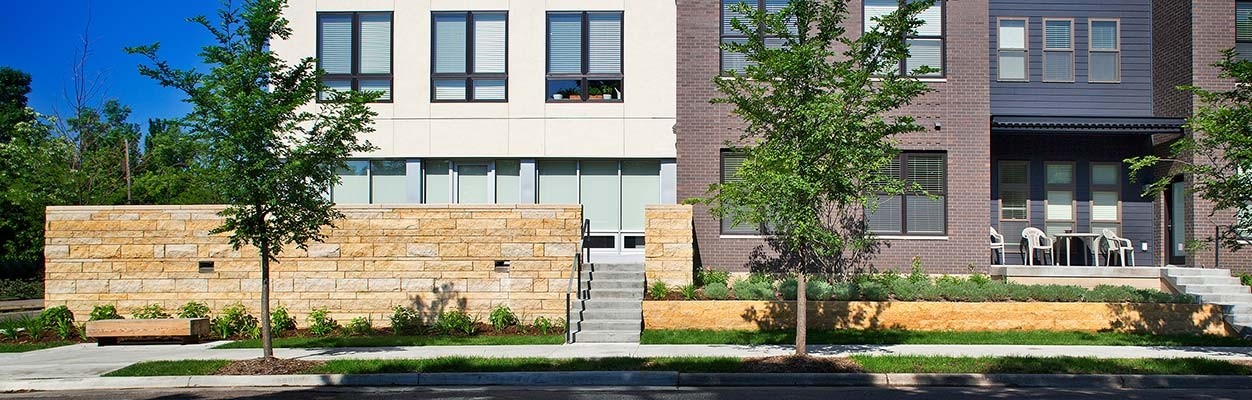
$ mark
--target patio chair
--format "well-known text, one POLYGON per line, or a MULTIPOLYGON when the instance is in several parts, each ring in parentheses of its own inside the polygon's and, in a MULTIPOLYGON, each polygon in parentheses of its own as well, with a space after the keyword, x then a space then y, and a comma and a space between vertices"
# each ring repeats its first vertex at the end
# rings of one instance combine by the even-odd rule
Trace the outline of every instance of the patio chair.
POLYGON ((1112 257, 1115 251, 1119 256, 1122 266, 1133 266, 1135 265, 1134 256, 1135 250, 1133 244, 1129 239, 1121 238, 1111 229, 1104 228, 1101 233, 1102 237, 1107 246, 1106 265, 1112 265, 1112 257), (1129 251, 1129 256, 1130 264, 1127 265, 1127 251, 1129 251))
POLYGON ((1028 227, 1022 231, 1022 237, 1026 240, 1028 252, 1026 258, 1026 265, 1034 265, 1034 258, 1037 250, 1042 256, 1041 261, 1045 264, 1049 264, 1056 265, 1055 250, 1054 252, 1055 241, 1042 231, 1036 228, 1028 227))
POLYGON ((1006 263, 1005 258, 1005 239, 994 227, 990 227, 990 250, 992 251, 993 263, 997 261, 1002 265, 1006 263), (998 251, 999 258, 997 260, 996 257, 998 251))

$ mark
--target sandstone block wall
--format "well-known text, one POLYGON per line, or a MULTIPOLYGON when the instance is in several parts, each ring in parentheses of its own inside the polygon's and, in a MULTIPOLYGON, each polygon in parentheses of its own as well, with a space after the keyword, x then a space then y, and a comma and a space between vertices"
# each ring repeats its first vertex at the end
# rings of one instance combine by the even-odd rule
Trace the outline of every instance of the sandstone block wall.
MULTIPOLYGON (((485 318, 491 307, 503 303, 527 320, 542 315, 553 319, 564 316, 567 283, 580 237, 581 207, 576 205, 415 205, 411 206, 344 206, 339 209, 347 216, 328 229, 325 243, 312 243, 306 251, 293 248, 284 252, 280 263, 272 264, 272 304, 287 306, 302 327, 307 313, 314 308, 326 307, 341 322, 356 316, 371 316, 376 324, 385 325, 394 305, 414 306, 428 316, 444 310, 462 309, 485 318), (507 269, 497 269, 496 261, 508 261, 507 269)), ((119 207, 48 207, 46 227, 46 306, 68 305, 78 318, 85 320, 95 304, 114 304, 126 316, 133 308, 156 302, 171 310, 189 301, 205 301, 214 311, 240 301, 254 313, 259 312, 259 262, 255 249, 233 250, 224 234, 210 236, 209 231, 220 225, 219 206, 123 206, 119 207), (213 261, 213 272, 199 272, 199 261, 213 261)))
POLYGON ((645 260, 645 273, 648 284, 657 281, 662 281, 669 285, 685 285, 693 283, 694 253, 693 208, 689 205, 650 205, 645 208, 646 231, 645 260))

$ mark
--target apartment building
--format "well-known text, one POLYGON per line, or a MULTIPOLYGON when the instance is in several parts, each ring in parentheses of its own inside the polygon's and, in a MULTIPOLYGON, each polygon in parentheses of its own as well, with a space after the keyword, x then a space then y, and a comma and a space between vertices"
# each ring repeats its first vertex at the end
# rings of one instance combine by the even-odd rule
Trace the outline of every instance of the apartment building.
POLYGON ((286 15, 294 32, 290 40, 274 42, 274 51, 291 60, 315 56, 326 75, 325 84, 333 89, 381 91, 383 95, 371 108, 378 113, 374 133, 364 136, 377 150, 354 157, 329 195, 339 204, 582 204, 594 235, 588 245, 605 254, 643 253, 643 205, 676 203, 676 150, 675 7, 670 0, 557 0, 535 1, 481 0, 318 0, 290 2, 286 15))

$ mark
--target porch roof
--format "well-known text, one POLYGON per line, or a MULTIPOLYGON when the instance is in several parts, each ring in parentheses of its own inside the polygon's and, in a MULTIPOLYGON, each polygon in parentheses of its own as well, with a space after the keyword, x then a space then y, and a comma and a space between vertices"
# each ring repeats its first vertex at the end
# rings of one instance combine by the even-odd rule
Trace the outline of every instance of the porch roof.
POLYGON ((1128 135, 1182 134, 1185 118, 1139 117, 1068 117, 1046 116, 992 116, 991 126, 993 134, 1103 134, 1128 135))

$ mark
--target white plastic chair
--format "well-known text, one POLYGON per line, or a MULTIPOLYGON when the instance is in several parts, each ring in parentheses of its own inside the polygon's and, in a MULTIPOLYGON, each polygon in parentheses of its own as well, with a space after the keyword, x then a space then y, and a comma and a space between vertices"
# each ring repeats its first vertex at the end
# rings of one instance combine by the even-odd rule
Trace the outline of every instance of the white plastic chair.
POLYGON ((1005 255, 1005 239, 994 227, 990 227, 990 250, 992 251, 993 257, 998 250, 999 256, 999 261, 1001 265, 1006 264, 1005 255))
POLYGON ((1048 265, 1050 256, 1052 265, 1056 265, 1056 260, 1054 248, 1055 241, 1049 237, 1042 231, 1036 228, 1030 227, 1023 230, 1022 235, 1026 240, 1028 251, 1026 258, 1026 265, 1033 265, 1035 252, 1039 251, 1047 255, 1043 257, 1043 262, 1048 265))
POLYGON ((1127 251, 1129 251, 1130 266, 1135 266, 1134 255, 1135 250, 1133 244, 1129 239, 1121 238, 1111 229, 1104 228, 1101 233, 1107 247, 1106 265, 1112 265, 1112 255, 1116 252, 1119 254, 1122 266, 1127 266, 1127 251))

